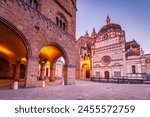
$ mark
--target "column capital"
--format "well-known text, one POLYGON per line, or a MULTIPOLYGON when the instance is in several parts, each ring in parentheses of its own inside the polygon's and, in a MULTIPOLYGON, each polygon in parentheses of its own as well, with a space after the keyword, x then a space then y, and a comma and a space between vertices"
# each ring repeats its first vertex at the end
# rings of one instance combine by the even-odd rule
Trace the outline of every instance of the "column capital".
POLYGON ((33 60, 36 61, 34 60, 39 61, 39 58, 37 57, 30 56, 29 55, 28 60, 33 60))
POLYGON ((17 81, 19 79, 20 75, 20 65, 21 61, 16 61, 15 67, 16 65, 15 71, 15 75, 14 80, 17 81))

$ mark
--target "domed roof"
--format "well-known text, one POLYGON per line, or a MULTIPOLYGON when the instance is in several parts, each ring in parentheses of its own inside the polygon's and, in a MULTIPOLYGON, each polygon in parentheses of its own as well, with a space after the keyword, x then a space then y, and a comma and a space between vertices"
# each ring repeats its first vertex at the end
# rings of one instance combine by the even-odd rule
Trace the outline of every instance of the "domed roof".
POLYGON ((109 16, 107 16, 106 21, 106 25, 102 27, 100 31, 98 32, 102 33, 106 32, 111 29, 115 30, 120 29, 118 30, 122 30, 121 26, 118 24, 110 23, 110 19, 109 16))
POLYGON ((110 23, 106 25, 101 28, 100 32, 103 33, 101 32, 106 32, 111 29, 115 30, 120 29, 118 30, 122 30, 121 26, 118 24, 110 23))

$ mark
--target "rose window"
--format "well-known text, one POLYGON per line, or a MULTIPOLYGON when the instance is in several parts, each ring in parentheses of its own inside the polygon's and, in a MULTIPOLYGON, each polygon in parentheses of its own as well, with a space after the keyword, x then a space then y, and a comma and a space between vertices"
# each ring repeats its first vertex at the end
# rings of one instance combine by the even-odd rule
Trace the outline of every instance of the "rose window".
POLYGON ((104 56, 101 61, 102 61, 103 64, 108 64, 112 61, 110 56, 104 56))

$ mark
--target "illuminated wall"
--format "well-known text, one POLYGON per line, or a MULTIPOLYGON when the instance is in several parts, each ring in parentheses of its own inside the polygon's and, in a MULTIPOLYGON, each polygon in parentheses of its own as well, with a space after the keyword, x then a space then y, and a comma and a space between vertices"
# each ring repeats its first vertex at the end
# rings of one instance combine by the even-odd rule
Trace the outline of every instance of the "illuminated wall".
POLYGON ((91 74, 90 73, 91 64, 90 60, 85 60, 81 61, 80 65, 81 63, 81 73, 80 76, 81 74, 81 79, 86 78, 88 77, 86 76, 91 74))

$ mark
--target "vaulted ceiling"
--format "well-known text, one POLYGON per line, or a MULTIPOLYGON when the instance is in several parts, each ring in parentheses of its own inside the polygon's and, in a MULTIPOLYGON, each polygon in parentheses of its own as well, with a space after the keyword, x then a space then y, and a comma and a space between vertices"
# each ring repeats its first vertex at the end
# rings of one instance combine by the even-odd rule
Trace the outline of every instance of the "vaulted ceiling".
POLYGON ((42 48, 40 52, 40 58, 43 58, 48 60, 52 63, 55 61, 57 61, 55 60, 62 56, 62 53, 57 47, 53 46, 46 46, 42 48))
POLYGON ((0 56, 6 59, 10 62, 15 63, 16 61, 17 60, 21 60, 24 56, 25 58, 27 53, 26 50, 25 45, 23 43, 21 39, 18 35, 17 33, 7 26, 1 22, 0 23, 0 56))

